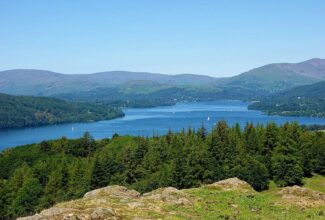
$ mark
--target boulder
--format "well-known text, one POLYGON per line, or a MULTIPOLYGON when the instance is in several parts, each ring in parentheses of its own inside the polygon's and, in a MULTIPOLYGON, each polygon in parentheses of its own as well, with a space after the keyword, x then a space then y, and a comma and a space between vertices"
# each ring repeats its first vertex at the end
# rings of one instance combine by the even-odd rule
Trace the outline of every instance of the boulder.
POLYGON ((61 215, 67 214, 66 215, 74 213, 78 211, 78 210, 70 208, 63 208, 53 207, 42 211, 40 214, 42 216, 49 217, 61 215))
POLYGON ((91 214, 91 219, 106 219, 110 217, 114 217, 115 216, 115 212, 112 209, 108 208, 96 208, 91 214))
POLYGON ((116 185, 112 186, 109 186, 91 191, 86 193, 84 196, 84 198, 88 198, 105 197, 115 198, 126 199, 131 199, 138 198, 140 197, 140 193, 134 190, 130 190, 125 187, 116 185))
POLYGON ((152 200, 161 201, 177 205, 188 205, 193 203, 187 197, 185 193, 173 187, 167 187, 165 188, 160 188, 151 192, 143 194, 143 198, 146 199, 152 200))
POLYGON ((235 190, 250 191, 254 191, 254 189, 246 182, 239 179, 235 177, 236 178, 231 178, 216 182, 212 184, 207 185, 207 187, 211 188, 215 188, 227 191, 230 190, 235 190))

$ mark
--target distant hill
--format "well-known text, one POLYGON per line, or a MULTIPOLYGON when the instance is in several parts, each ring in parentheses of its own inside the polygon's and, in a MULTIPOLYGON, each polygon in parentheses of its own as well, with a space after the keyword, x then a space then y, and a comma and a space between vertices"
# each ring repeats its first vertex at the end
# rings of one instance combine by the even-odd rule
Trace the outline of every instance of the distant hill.
POLYGON ((256 68, 249 71, 233 77, 223 79, 218 81, 216 85, 231 86, 245 88, 249 88, 253 90, 269 92, 273 93, 281 91, 287 89, 302 85, 311 84, 325 79, 325 59, 312 59, 299 63, 287 63, 271 64, 256 68))
POLYGON ((324 81, 310 85, 301 86, 285 91, 263 98, 259 101, 249 106, 250 109, 262 110, 269 114, 285 115, 294 116, 306 116, 321 117, 325 117, 325 81, 324 81))
POLYGON ((137 100, 155 97, 159 94, 166 94, 166 91, 177 91, 177 93, 169 95, 169 97, 158 97, 163 99, 168 98, 168 103, 175 99, 180 100, 199 100, 199 97, 207 99, 220 99, 224 98, 233 99, 253 99, 258 96, 262 96, 292 88, 296 86, 311 84, 325 79, 325 59, 312 59, 304 62, 293 64, 287 63, 271 64, 257 68, 233 77, 223 78, 215 78, 210 76, 189 74, 170 75, 154 73, 140 72, 114 71, 89 74, 63 74, 41 70, 32 70, 20 69, 4 71, 0 72, 0 92, 11 94, 15 94, 41 96, 50 96, 76 99, 82 97, 91 96, 98 101, 117 99, 135 101, 134 96, 137 100))
POLYGON ((197 86, 210 83, 216 81, 217 79, 209 76, 188 74, 172 75, 138 72, 116 71, 95 73, 91 74, 63 74, 41 70, 18 69, 16 70, 0 71, 0 92, 11 94, 36 95, 45 96, 61 93, 66 93, 86 91, 93 90, 99 88, 105 88, 114 87, 132 82, 139 82, 143 86, 146 82, 150 84, 154 83, 158 85, 162 84, 166 84, 170 86, 191 85, 197 86))
POLYGON ((3 94, 0 94, 0 128, 26 127, 71 122, 81 122, 111 119, 117 117, 124 115, 120 110, 103 104, 99 105, 86 103, 78 103, 68 102, 52 98, 46 98, 26 96, 15 96, 3 94))
POLYGON ((116 106, 131 107, 150 107, 166 105, 172 105, 177 102, 188 101, 210 101, 224 99, 229 99, 248 100, 257 98, 261 95, 252 90, 241 88, 228 88, 208 87, 206 88, 201 86, 195 87, 182 86, 177 87, 173 86, 160 85, 152 87, 149 83, 144 85, 138 84, 135 85, 131 83, 126 85, 124 84, 116 88, 100 88, 90 91, 70 93, 65 93, 53 95, 53 97, 61 99, 82 102, 108 103, 116 106))

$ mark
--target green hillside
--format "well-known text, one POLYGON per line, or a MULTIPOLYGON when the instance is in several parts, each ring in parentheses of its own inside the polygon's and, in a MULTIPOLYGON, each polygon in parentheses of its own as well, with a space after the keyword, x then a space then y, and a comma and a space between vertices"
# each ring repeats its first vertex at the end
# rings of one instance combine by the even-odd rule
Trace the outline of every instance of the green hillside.
POLYGON ((52 72, 51 71, 27 69, 18 69, 14 70, 0 71, 0 92, 17 95, 23 95, 49 96, 61 93, 65 93, 84 92, 94 90, 101 88, 113 88, 125 84, 130 84, 137 85, 135 84, 144 85, 146 81, 151 85, 157 85, 159 89, 160 85, 175 86, 173 87, 188 85, 198 86, 208 84, 217 80, 216 78, 202 75, 186 74, 172 75, 141 72, 115 71, 104 72, 88 74, 64 74, 52 72))
POLYGON ((253 103, 249 107, 249 109, 261 110, 269 114, 283 115, 290 116, 304 116, 321 117, 325 117, 325 81, 317 83, 311 85, 301 86, 263 98, 258 102, 253 103))
POLYGON ((160 93, 163 94, 167 91, 177 91, 177 95, 170 97, 167 101, 165 96, 159 99, 169 104, 173 99, 188 100, 201 100, 204 94, 206 99, 254 99, 258 96, 274 93, 302 85, 306 85, 325 80, 325 59, 312 59, 299 63, 287 63, 271 64, 260 67, 232 77, 222 78, 216 78, 202 75, 186 74, 171 75, 142 72, 114 71, 89 74, 63 74, 40 70, 29 70, 21 69, 4 71, 0 72, 0 92, 11 94, 16 94, 70 98, 74 101, 81 96, 80 100, 94 100, 86 98, 90 96, 100 102, 105 102, 109 101, 120 102, 131 101, 136 106, 141 106, 142 100, 148 100, 151 104, 146 106, 154 105, 151 98, 160 93), (120 96, 121 100, 117 100, 120 96))
POLYGON ((325 79, 325 59, 312 59, 299 63, 287 63, 271 64, 256 68, 249 71, 233 77, 223 79, 216 82, 217 85, 234 86, 244 88, 249 88, 253 90, 266 92, 271 93, 275 93, 284 90, 292 88, 296 86, 311 84, 325 79))
POLYGON ((109 105, 100 105, 85 103, 74 103, 52 98, 45 98, 26 96, 15 96, 3 94, 0 94, 0 128, 13 128, 45 125, 72 122, 82 122, 102 120, 111 119, 117 117, 124 116, 120 109, 110 107, 109 105))

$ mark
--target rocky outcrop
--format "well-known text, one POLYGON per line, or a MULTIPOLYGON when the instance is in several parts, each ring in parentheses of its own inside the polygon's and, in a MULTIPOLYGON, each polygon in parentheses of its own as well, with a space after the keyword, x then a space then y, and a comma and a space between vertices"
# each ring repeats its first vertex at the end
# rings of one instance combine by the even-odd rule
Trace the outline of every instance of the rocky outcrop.
POLYGON ((91 191, 86 193, 84 196, 84 198, 94 198, 103 197, 118 198, 129 199, 136 198, 140 197, 140 193, 134 190, 130 190, 125 187, 116 185, 112 186, 109 186, 91 191))
POLYGON ((237 178, 230 178, 225 180, 219 181, 218 182, 205 186, 211 188, 215 188, 223 190, 233 190, 250 191, 254 191, 254 190, 248 183, 237 178))
MULTIPOLYGON (((325 197, 323 193, 297 186, 284 188, 278 191, 271 191, 270 203, 259 206, 258 202, 262 198, 257 198, 260 194, 254 191, 252 187, 247 183, 237 178, 232 178, 196 188, 181 190, 171 187, 160 188, 142 195, 138 192, 121 186, 111 186, 91 191, 85 194, 83 198, 58 204, 51 208, 42 211, 34 216, 19 218, 19 220, 115 220, 125 219, 130 220, 165 219, 202 219, 205 215, 208 219, 238 219, 242 210, 247 213, 247 204, 242 203, 243 199, 250 201, 249 210, 252 214, 252 216, 259 215, 259 219, 267 219, 264 214, 271 210, 264 212, 260 210, 270 207, 277 206, 286 206, 287 204, 301 206, 305 208, 318 206, 315 212, 318 216, 323 216, 324 212, 320 207, 325 206, 325 197), (219 213, 227 206, 227 212, 222 215, 219 213), (211 209, 214 215, 207 214, 211 209), (232 218, 228 216, 230 212, 231 209, 232 218)), ((288 215, 281 212, 278 219, 288 215)), ((268 202, 265 198, 265 194, 263 194, 263 201, 268 202)))
POLYGON ((161 188, 148 193, 143 194, 143 199, 159 201, 164 202, 171 204, 178 205, 188 205, 193 204, 185 193, 173 187, 168 187, 166 188, 161 188))
POLYGON ((161 188, 145 194, 141 197, 140 193, 134 190, 130 190, 122 186, 109 186, 103 188, 97 189, 86 193, 82 199, 67 202, 59 204, 49 209, 44 210, 38 214, 29 217, 19 218, 19 220, 37 220, 50 219, 57 220, 61 219, 70 220, 94 220, 105 219, 109 220, 126 219, 132 219, 136 218, 141 219, 149 219, 147 213, 155 213, 155 215, 166 215, 166 211, 161 208, 164 205, 172 205, 183 206, 192 205, 192 201, 190 200, 189 196, 185 193, 173 187, 161 188))

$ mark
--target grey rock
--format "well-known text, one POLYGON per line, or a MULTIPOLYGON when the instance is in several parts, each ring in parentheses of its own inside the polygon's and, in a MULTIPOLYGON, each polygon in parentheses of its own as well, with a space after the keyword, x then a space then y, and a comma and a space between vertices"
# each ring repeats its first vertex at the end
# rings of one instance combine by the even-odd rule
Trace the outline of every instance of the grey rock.
POLYGON ((121 186, 114 185, 116 186, 109 186, 91 191, 86 193, 84 196, 84 198, 103 197, 107 196, 108 197, 115 198, 119 198, 123 199, 128 198, 138 198, 140 197, 140 193, 134 190, 129 190, 125 187, 121 186))
POLYGON ((94 210, 90 216, 91 216, 91 219, 103 219, 108 217, 112 217, 115 216, 115 212, 112 209, 108 208, 98 208, 94 210))

